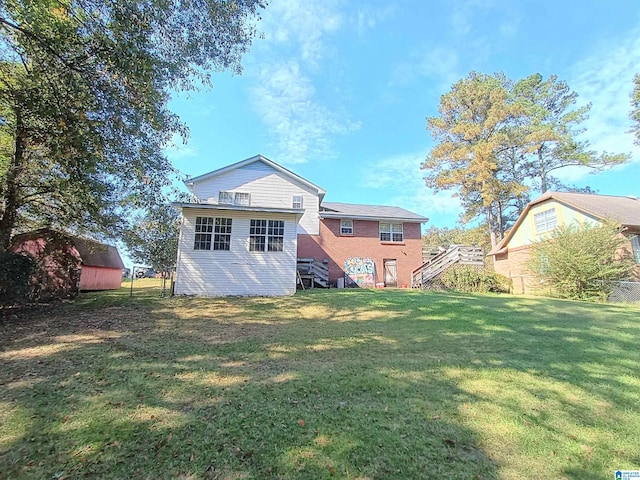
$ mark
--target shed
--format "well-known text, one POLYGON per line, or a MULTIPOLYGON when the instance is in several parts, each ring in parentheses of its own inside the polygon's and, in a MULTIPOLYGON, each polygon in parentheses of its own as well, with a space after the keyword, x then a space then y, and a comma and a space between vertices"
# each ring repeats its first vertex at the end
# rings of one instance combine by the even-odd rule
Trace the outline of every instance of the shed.
POLYGON ((41 229, 17 235, 12 238, 11 250, 17 253, 27 253, 36 259, 38 271, 34 279, 36 286, 36 295, 41 299, 66 297, 73 296, 79 290, 101 290, 116 289, 121 287, 123 263, 116 247, 103 244, 94 240, 82 238, 47 228, 41 229))

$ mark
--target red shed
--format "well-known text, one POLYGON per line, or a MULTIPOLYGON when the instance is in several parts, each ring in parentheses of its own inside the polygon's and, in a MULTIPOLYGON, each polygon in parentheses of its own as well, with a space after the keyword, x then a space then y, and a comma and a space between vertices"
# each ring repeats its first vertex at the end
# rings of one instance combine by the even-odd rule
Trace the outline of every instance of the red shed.
POLYGON ((36 259, 38 271, 34 279, 38 292, 37 293, 41 299, 72 296, 79 290, 97 290, 116 289, 121 287, 123 263, 116 247, 49 229, 41 229, 13 236, 11 250, 17 253, 26 252, 36 259))

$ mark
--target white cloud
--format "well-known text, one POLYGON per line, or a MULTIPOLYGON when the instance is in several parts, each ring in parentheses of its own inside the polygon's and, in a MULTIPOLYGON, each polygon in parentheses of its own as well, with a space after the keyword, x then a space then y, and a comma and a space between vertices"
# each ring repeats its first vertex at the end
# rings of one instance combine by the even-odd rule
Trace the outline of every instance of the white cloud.
POLYGON ((460 66, 459 55, 455 49, 436 46, 425 46, 421 51, 412 55, 409 60, 398 65, 395 69, 391 79, 388 85, 395 86, 405 86, 410 84, 423 77, 429 77, 438 80, 432 87, 439 91, 447 91, 453 84, 464 75, 460 71, 460 66))
POLYGON ((359 36, 363 37, 369 29, 370 30, 374 29, 378 24, 394 15, 396 11, 396 5, 392 4, 388 4, 381 8, 376 8, 368 5, 364 7, 358 7, 356 13, 350 20, 350 24, 355 25, 359 36))
POLYGON ((312 2, 301 0, 273 0, 265 11, 262 22, 259 27, 268 43, 272 43, 279 47, 288 47, 296 51, 296 57, 315 69, 326 55, 327 46, 325 41, 325 37, 338 31, 344 22, 344 15, 336 9, 334 1, 312 2))
MULTIPOLYGON (((613 153, 632 153, 632 161, 640 161, 640 148, 633 144, 633 135, 628 132, 631 126, 631 121, 629 117, 630 105, 630 95, 633 88, 633 75, 639 73, 640 57, 640 31, 636 31, 625 38, 615 38, 602 45, 590 57, 582 59, 570 68, 567 82, 571 89, 579 93, 579 103, 592 103, 589 118, 583 125, 586 130, 582 137, 590 142, 593 149, 599 152, 606 151, 613 153)), ((557 175, 567 180, 576 181, 584 177, 591 170, 585 169, 567 169, 559 171, 557 175)))
POLYGON ((277 139, 275 146, 279 161, 290 163, 303 163, 312 158, 330 157, 330 135, 345 134, 358 128, 359 124, 343 119, 315 100, 315 89, 310 78, 303 73, 297 61, 290 61, 276 64, 263 65, 260 72, 261 83, 254 88, 252 92, 256 108, 263 122, 277 139))
POLYGON ((453 196, 453 191, 442 191, 437 193, 426 187, 424 179, 425 173, 419 167, 426 157, 424 152, 409 154, 403 154, 385 158, 368 164, 363 175, 365 186, 386 191, 399 192, 385 200, 390 204, 399 206, 428 217, 435 214, 443 214, 456 219, 462 211, 459 199, 453 196))

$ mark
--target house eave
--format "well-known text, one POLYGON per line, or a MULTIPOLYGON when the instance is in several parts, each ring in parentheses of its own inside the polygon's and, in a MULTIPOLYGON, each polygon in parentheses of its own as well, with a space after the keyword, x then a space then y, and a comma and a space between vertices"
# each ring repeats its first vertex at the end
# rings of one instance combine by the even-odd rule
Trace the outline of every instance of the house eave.
POLYGON ((304 213, 304 209, 287 209, 281 208, 259 207, 249 206, 227 205, 203 203, 177 202, 172 202, 171 206, 178 208, 203 209, 207 209, 225 211, 252 212, 267 213, 275 213, 288 214, 301 215, 304 213))
POLYGON ((375 216, 353 215, 348 215, 337 212, 320 212, 319 215, 321 219, 327 218, 328 219, 343 219, 358 220, 375 221, 390 222, 421 223, 426 223, 429 219, 425 217, 416 218, 404 217, 385 217, 375 216))

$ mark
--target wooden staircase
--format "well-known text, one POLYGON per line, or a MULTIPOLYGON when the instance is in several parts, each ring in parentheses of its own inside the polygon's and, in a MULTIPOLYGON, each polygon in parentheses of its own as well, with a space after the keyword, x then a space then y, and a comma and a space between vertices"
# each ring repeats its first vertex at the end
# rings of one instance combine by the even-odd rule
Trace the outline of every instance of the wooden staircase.
POLYGON ((431 258, 417 269, 412 272, 412 288, 427 288, 443 273, 454 265, 467 265, 484 266, 484 253, 480 247, 473 247, 458 245, 453 245, 447 250, 431 258))
POLYGON ((298 282, 303 289, 308 288, 313 288, 316 286, 324 288, 329 288, 329 274, 328 267, 324 264, 312 258, 297 258, 297 272, 298 282))

